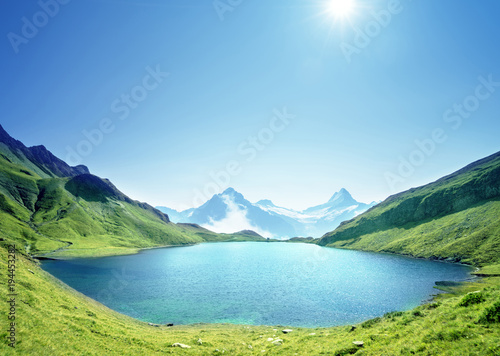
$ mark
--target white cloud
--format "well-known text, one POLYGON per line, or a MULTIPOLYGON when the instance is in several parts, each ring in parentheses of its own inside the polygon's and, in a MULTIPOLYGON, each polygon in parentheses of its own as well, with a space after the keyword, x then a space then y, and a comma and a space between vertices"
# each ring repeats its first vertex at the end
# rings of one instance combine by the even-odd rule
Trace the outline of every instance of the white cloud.
POLYGON ((224 194, 223 199, 227 206, 227 214, 224 219, 217 221, 210 219, 210 223, 201 225, 205 228, 218 233, 233 233, 245 230, 252 230, 264 237, 269 238, 274 238, 274 235, 267 231, 253 225, 247 217, 247 210, 243 207, 237 204, 228 196, 224 194))

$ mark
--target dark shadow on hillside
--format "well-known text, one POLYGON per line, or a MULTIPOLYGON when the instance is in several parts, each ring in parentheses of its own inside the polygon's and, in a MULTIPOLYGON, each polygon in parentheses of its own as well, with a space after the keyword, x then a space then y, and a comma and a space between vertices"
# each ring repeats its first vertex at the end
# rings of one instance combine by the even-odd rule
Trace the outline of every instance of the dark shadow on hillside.
POLYGON ((65 189, 75 196, 90 202, 99 202, 106 203, 108 198, 121 198, 116 193, 114 189, 103 180, 95 176, 88 174, 83 174, 70 179, 65 185, 65 189))

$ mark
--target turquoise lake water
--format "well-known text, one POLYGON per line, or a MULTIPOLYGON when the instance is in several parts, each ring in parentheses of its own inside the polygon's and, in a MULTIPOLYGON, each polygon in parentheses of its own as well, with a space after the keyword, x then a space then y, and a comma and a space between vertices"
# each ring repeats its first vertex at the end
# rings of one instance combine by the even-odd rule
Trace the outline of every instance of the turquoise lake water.
POLYGON ((325 327, 359 322, 389 312, 409 309, 418 305, 438 292, 434 287, 436 281, 459 281, 468 278, 471 268, 464 266, 390 255, 334 249, 305 244, 244 242, 203 244, 193 246, 147 250, 136 255, 57 261, 44 261, 41 267, 75 289, 117 311, 144 321, 163 324, 220 323, 314 327, 325 327))

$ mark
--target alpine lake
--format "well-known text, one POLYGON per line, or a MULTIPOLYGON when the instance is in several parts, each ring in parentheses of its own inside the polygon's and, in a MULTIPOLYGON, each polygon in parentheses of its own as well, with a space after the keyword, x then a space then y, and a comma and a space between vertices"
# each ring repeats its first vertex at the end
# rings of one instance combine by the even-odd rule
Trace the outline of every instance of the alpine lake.
POLYGON ((471 268, 463 265, 410 258, 394 255, 327 248, 311 244, 296 243, 231 242, 227 243, 210 243, 181 247, 144 250, 134 255, 66 260, 47 260, 42 263, 43 269, 80 292, 119 312, 149 323, 164 324, 224 323, 255 325, 283 325, 299 327, 326 327, 360 322, 389 312, 408 310, 428 300, 439 291, 434 288, 437 281, 462 281, 470 277, 471 268))

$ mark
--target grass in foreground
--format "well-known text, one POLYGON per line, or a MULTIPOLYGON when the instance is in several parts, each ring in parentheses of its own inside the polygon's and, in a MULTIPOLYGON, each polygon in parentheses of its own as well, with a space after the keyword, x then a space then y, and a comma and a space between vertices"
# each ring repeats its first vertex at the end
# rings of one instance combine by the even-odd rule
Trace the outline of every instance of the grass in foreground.
MULTIPOLYGON (((359 324, 353 332, 351 326, 312 329, 294 328, 292 333, 286 335, 281 332, 286 327, 223 325, 197 325, 168 327, 164 326, 155 327, 115 312, 73 290, 42 270, 35 263, 17 253, 16 279, 17 283, 16 328, 17 344, 15 350, 7 345, 7 302, 0 308, 1 332, 0 354, 11 355, 153 355, 174 354, 197 355, 346 355, 355 353, 359 355, 500 355, 500 320, 494 319, 499 316, 500 290, 500 278, 493 277, 466 284, 452 290, 453 294, 441 295, 434 303, 421 306, 411 311, 397 312, 359 324), (463 296, 472 291, 480 291, 479 303, 472 302, 466 306, 459 306, 464 298, 477 299, 463 296), (181 343, 192 347, 188 349, 172 347, 173 343, 181 343), (364 341, 364 346, 360 348, 353 345, 353 341, 364 341), (275 345, 270 340, 282 339, 282 345, 275 345)), ((7 251, 3 246, 0 250, 0 268, 6 271, 7 251)), ((0 282, 1 300, 6 300, 7 281, 5 275, 0 282)))

